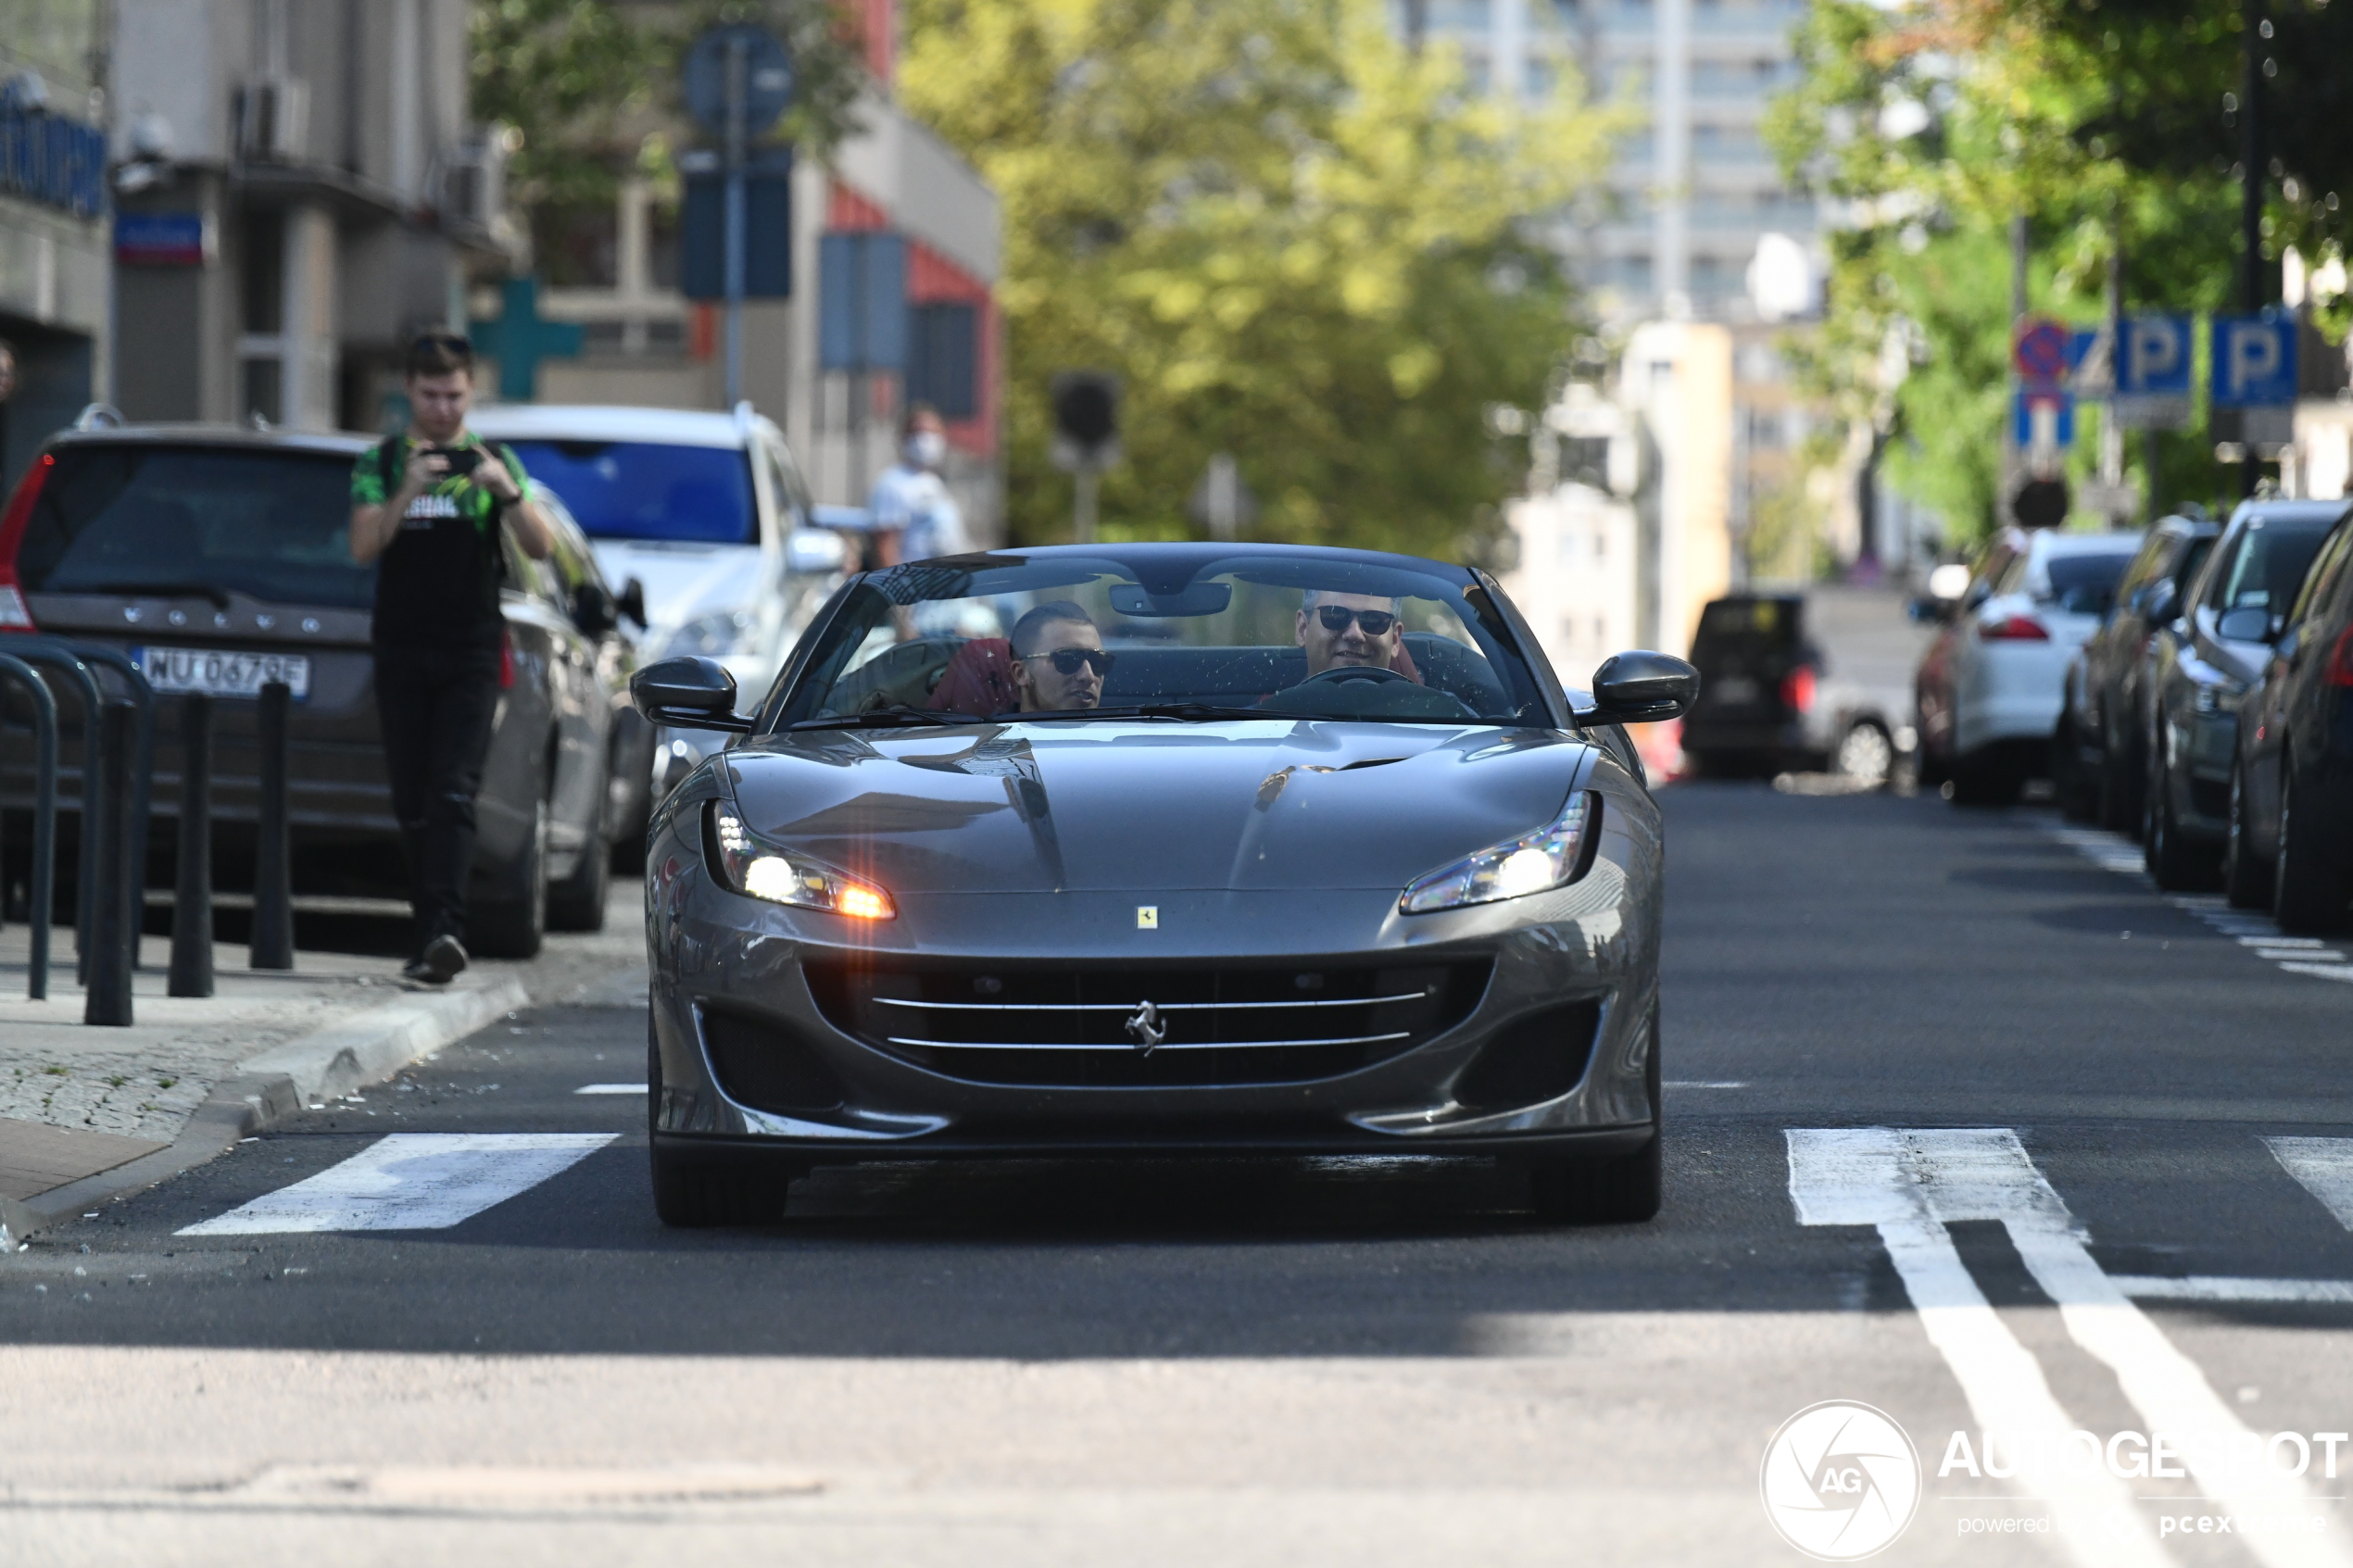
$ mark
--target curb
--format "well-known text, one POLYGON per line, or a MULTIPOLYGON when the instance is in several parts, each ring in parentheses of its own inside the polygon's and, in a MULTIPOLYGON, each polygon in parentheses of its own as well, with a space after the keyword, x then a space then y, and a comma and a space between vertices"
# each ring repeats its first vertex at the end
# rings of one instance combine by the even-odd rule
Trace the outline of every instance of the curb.
POLYGON ((521 979, 508 974, 483 985, 405 996, 237 1063, 237 1075, 219 1082, 170 1147, 22 1200, 0 1198, 0 1236, 18 1240, 210 1160, 239 1141, 305 1110, 312 1103, 378 1081, 530 1003, 521 979))

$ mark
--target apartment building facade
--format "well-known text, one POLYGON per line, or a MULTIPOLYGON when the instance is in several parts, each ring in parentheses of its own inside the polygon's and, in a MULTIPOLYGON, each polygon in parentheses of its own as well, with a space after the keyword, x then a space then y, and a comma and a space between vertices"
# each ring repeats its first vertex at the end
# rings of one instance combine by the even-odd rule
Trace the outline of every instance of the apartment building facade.
POLYGON ((0 393, 0 494, 19 476, 48 433, 71 421, 82 406, 107 395, 109 274, 104 78, 108 32, 106 0, 0 0, 0 343, 6 343, 8 361, 0 393))

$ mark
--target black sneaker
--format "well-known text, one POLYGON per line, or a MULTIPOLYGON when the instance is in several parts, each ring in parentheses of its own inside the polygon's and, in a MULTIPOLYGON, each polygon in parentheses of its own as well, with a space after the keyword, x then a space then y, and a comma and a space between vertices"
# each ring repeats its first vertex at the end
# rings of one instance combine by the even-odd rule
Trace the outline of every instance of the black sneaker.
POLYGON ((462 946, 454 936, 443 935, 431 941, 420 955, 404 967, 401 972, 404 978, 432 985, 445 985, 468 966, 468 957, 462 946))

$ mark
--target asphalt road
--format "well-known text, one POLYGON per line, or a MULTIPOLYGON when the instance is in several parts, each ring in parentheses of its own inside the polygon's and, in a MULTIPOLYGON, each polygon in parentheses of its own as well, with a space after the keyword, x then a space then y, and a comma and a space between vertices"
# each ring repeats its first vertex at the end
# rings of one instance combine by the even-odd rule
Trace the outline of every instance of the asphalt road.
MULTIPOLYGON (((650 1213, 640 1093, 579 1091, 641 1077, 644 1019, 624 1008, 535 1010, 0 1262, 0 1562, 735 1561, 944 1564, 1798 1562, 1760 1500, 1760 1464, 1782 1423, 1820 1400, 1865 1401, 1908 1432, 1924 1475, 1888 1562, 2353 1563, 2353 1515, 2315 1437, 2353 1424, 2353 985, 2319 975, 2346 947, 2282 948, 2264 925, 2160 895, 2039 809, 1968 814, 1931 798, 1782 795, 1761 784, 1673 788, 1664 1030, 1669 1123, 1666 1213, 1649 1226, 1544 1229, 1508 1177, 1481 1161, 903 1164, 822 1172, 795 1188, 786 1222, 761 1232, 667 1233, 650 1213), (2302 1477, 2195 1461, 2178 1475, 1969 1474, 1950 1445, 1984 1429, 2085 1431, 2129 1461, 2135 1434, 2300 1434, 2313 1458, 2302 1477), (429 1213, 382 1189, 385 1135, 459 1135, 429 1213)), ((1893 1449, 1850 1465, 1799 1429, 1789 1444, 1818 1502, 1846 1488, 1841 1551, 1906 1498, 1893 1449)))

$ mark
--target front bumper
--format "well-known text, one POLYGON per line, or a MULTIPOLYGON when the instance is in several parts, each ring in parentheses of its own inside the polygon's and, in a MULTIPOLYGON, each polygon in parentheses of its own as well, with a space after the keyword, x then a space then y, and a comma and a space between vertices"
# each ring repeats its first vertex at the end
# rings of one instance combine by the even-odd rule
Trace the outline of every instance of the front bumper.
POLYGON ((648 883, 652 1042, 661 1088, 653 1110, 653 1141, 669 1156, 725 1161, 757 1154, 808 1162, 1042 1154, 1235 1153, 1535 1156, 1570 1151, 1601 1158, 1639 1148, 1656 1130, 1653 1098, 1659 849, 1655 816, 1606 810, 1594 865, 1569 888, 1504 903, 1409 918, 1396 914, 1396 891, 956 894, 901 898, 899 919, 872 926, 741 897, 717 886, 701 863, 701 774, 659 817, 648 883), (863 954, 923 960, 1130 965, 1492 960, 1484 990, 1457 1020, 1397 1053, 1336 1075, 1294 1081, 1114 1087, 977 1082, 910 1060, 836 1026, 803 969, 863 954), (1523 1104, 1465 1106, 1454 1090, 1513 1024, 1578 1003, 1598 1008, 1589 1052, 1567 1089, 1523 1104), (840 1104, 824 1111, 759 1109, 731 1095, 714 1061, 708 1022, 715 1015, 760 1021, 819 1059, 840 1086, 840 1104), (1158 929, 1137 929, 1138 903, 1157 903, 1158 929))

